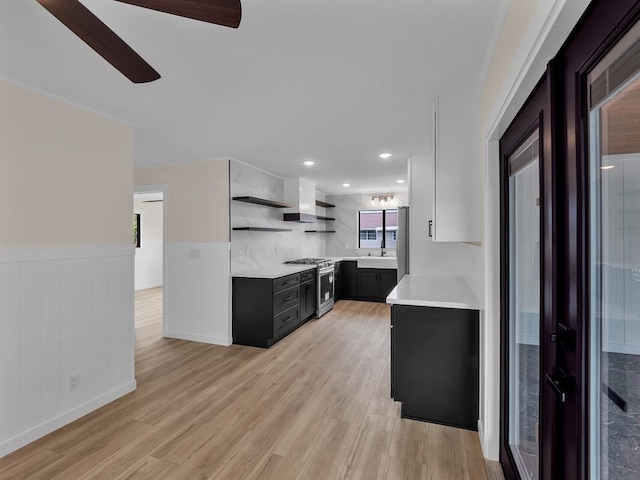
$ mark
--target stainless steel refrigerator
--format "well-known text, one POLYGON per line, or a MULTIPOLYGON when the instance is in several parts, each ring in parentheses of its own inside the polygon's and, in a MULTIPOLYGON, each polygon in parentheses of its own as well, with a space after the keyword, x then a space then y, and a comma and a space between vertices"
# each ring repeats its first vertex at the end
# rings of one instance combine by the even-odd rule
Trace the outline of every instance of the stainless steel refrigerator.
POLYGON ((398 207, 397 245, 396 247, 397 263, 397 281, 399 282, 405 274, 409 274, 409 234, 410 230, 409 213, 409 206, 398 207))

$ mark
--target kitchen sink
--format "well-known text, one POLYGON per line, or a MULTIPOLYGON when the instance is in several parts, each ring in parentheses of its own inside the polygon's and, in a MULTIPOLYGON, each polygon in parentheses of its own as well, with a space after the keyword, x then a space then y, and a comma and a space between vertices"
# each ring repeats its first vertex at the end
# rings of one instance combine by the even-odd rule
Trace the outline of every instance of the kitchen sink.
POLYGON ((365 268, 388 269, 397 269, 397 257, 368 257, 362 257, 357 260, 357 264, 358 268, 365 268))

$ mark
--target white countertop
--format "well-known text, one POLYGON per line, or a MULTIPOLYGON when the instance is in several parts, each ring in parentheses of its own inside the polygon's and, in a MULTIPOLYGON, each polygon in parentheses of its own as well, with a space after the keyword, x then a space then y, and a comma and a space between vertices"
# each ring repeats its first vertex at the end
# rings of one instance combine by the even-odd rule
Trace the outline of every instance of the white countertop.
POLYGON ((388 304, 397 305, 423 306, 475 310, 480 310, 480 303, 476 297, 463 279, 458 277, 442 277, 418 275, 405 275, 389 295, 386 300, 388 304))
POLYGON ((255 269, 235 272, 230 273, 232 277, 249 278, 258 278, 273 279, 305 271, 317 269, 315 265, 306 265, 276 264, 255 269))

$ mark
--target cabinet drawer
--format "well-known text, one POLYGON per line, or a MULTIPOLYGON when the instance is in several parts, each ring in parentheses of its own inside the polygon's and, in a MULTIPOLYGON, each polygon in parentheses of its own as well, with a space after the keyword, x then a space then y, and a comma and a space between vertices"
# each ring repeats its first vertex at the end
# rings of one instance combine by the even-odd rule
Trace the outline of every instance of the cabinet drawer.
POLYGON ((300 290, 298 286, 290 288, 274 294, 273 297, 273 314, 276 315, 294 306, 299 304, 300 298, 300 290))
POLYGON ((300 273, 301 277, 300 282, 303 283, 307 281, 309 281, 315 278, 316 276, 316 270, 310 270, 312 271, 307 271, 300 273))
POLYGON ((300 283, 300 274, 295 274, 273 280, 273 291, 274 293, 291 287, 296 286, 300 283))
POLYGON ((278 315, 274 317, 273 321, 274 323, 274 336, 280 335, 280 332, 286 330, 287 327, 292 326, 300 321, 300 309, 298 305, 294 307, 285 311, 278 315))

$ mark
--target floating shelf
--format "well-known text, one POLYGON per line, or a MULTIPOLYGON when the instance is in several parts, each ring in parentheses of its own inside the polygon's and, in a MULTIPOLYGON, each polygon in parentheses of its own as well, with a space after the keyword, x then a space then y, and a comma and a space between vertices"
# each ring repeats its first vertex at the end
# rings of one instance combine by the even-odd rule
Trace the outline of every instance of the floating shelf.
POLYGON ((316 217, 318 220, 331 221, 335 221, 335 218, 323 216, 318 216, 316 217))
POLYGON ((255 197, 247 196, 240 196, 236 197, 233 197, 233 200, 238 201, 265 206, 276 208, 292 208, 292 206, 287 204, 270 200, 255 197))
POLYGON ((334 230, 306 230, 305 233, 336 233, 336 231, 334 230))
POLYGON ((335 208, 335 205, 323 201, 317 200, 316 201, 316 206, 327 208, 335 208))
POLYGON ((238 231, 252 231, 273 232, 283 232, 292 231, 292 229, 277 228, 263 227, 235 227, 231 230, 238 231))

